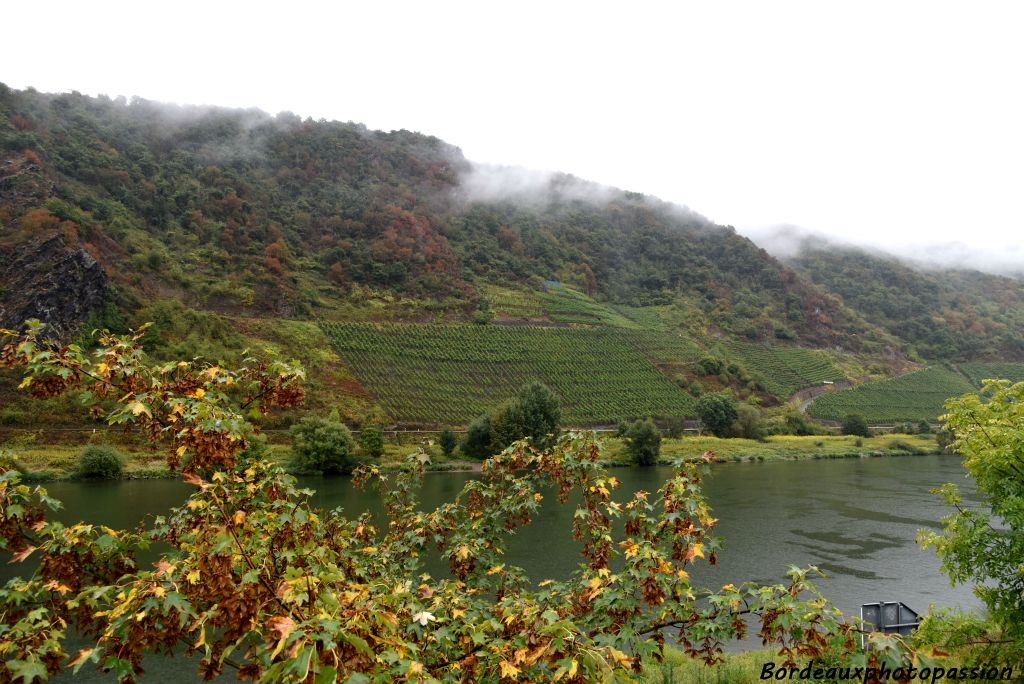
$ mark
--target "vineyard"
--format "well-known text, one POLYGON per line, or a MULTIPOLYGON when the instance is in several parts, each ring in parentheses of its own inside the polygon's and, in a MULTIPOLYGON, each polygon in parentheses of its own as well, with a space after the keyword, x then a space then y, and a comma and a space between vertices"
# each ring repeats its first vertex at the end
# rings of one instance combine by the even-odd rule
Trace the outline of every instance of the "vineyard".
POLYGON ((959 368, 974 382, 980 386, 982 379, 1005 379, 1014 382, 1024 381, 1024 363, 994 363, 972 362, 959 364, 959 368))
POLYGON ((639 324, 623 315, 611 307, 596 301, 579 291, 552 282, 547 284, 544 291, 518 290, 483 284, 479 286, 491 309, 499 318, 513 320, 540 320, 568 324, 603 325, 631 329, 641 328, 639 324))
POLYGON ((705 353, 695 342, 682 334, 647 330, 640 331, 622 331, 621 336, 633 348, 643 356, 663 370, 670 373, 692 371, 693 366, 705 353))
POLYGON ((831 363, 825 352, 797 347, 768 346, 741 342, 730 342, 725 345, 730 357, 739 360, 751 376, 760 382, 768 392, 781 398, 787 398, 800 389, 821 384, 826 381, 836 381, 844 378, 843 373, 831 363))
POLYGON ((944 413, 944 403, 948 398, 975 391, 975 387, 960 373, 944 368, 930 368, 893 378, 823 395, 814 401, 808 408, 808 413, 816 418, 842 421, 847 415, 860 414, 871 422, 897 422, 901 421, 934 420, 944 413))
POLYGON ((344 323, 322 323, 331 343, 363 387, 372 394, 393 419, 403 422, 462 425, 515 394, 524 383, 537 379, 550 387, 562 401, 564 423, 572 425, 604 424, 641 416, 693 416, 694 400, 662 374, 630 341, 632 332, 606 328, 469 325, 383 325, 344 323))

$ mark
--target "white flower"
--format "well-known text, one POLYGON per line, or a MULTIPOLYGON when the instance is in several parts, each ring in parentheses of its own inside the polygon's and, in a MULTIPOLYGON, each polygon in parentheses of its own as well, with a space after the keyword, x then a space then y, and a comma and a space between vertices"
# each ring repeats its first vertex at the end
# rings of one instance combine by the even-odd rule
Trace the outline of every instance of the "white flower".
POLYGON ((430 612, 426 611, 422 611, 412 616, 412 620, 414 623, 418 623, 422 626, 425 626, 431 621, 437 620, 430 612))

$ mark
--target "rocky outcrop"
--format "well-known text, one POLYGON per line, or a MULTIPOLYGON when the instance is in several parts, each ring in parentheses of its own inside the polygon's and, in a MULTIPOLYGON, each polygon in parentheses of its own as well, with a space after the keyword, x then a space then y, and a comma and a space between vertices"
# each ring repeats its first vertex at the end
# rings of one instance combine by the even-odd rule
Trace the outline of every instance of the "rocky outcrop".
POLYGON ((108 279, 102 267, 86 250, 70 248, 62 234, 53 234, 0 258, 0 328, 20 329, 26 319, 37 318, 47 324, 46 337, 65 342, 75 333, 91 312, 101 307, 106 294, 108 279))

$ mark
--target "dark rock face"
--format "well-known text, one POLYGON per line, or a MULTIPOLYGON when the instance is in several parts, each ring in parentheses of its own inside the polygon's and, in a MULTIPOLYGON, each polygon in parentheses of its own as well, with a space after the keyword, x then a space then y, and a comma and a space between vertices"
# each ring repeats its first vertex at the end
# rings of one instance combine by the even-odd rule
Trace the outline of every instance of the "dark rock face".
POLYGON ((69 248, 62 234, 54 234, 28 245, 12 254, 0 257, 0 328, 20 329, 26 319, 37 318, 47 324, 45 332, 47 338, 65 342, 75 333, 91 312, 102 305, 107 289, 107 277, 101 265, 85 250, 69 248))

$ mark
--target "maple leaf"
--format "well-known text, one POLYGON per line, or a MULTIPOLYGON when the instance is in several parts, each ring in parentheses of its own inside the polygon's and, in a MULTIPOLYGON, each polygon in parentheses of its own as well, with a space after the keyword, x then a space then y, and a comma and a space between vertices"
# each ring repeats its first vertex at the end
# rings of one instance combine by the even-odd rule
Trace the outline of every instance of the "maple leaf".
POLYGON ((506 679, 517 680, 520 670, 520 669, 508 661, 502 661, 500 664, 501 679, 506 679))
POLYGON ((130 403, 128 407, 131 411, 133 415, 137 416, 143 413, 149 416, 152 415, 150 410, 143 402, 139 401, 135 401, 130 403))
POLYGON ((412 616, 412 621, 421 625, 421 626, 425 626, 431 621, 436 620, 435 616, 431 613, 427 611, 421 611, 412 616))
POLYGON ((12 561, 11 559, 10 563, 18 562, 22 562, 30 555, 35 551, 37 547, 30 545, 21 551, 13 554, 12 561))
POLYGON ((295 623, 293 619, 289 617, 276 616, 268 620, 267 627, 268 630, 277 634, 279 639, 285 639, 295 627, 295 623))

